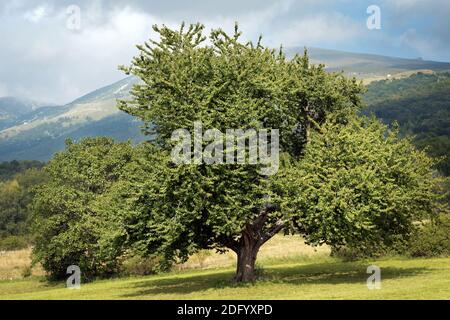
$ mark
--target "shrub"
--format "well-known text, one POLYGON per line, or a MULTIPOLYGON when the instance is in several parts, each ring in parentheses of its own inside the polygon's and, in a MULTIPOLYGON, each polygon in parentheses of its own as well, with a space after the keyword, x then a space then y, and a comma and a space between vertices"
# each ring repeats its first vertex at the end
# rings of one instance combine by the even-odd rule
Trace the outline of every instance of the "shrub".
POLYGON ((409 252, 411 256, 416 257, 450 256, 450 214, 444 214, 434 221, 430 221, 417 230, 410 243, 409 248, 409 252))
POLYGON ((337 257, 342 259, 345 261, 353 261, 361 259, 370 258, 377 258, 385 256, 399 255, 403 254, 407 252, 408 244, 408 240, 404 239, 401 237, 397 237, 396 239, 394 238, 390 244, 380 243, 376 242, 369 244, 363 247, 351 247, 349 246, 335 247, 331 249, 331 256, 337 257))
POLYGON ((28 247, 28 242, 26 238, 19 236, 10 236, 3 239, 0 239, 0 250, 5 251, 7 251, 20 250, 28 247))
POLYGON ((123 275, 129 276, 131 275, 142 276, 154 274, 158 273, 159 267, 159 259, 155 257, 142 257, 138 255, 135 255, 125 259, 122 264, 121 273, 123 275))
POLYGON ((26 265, 28 266, 23 267, 21 271, 21 274, 23 278, 27 278, 31 276, 32 274, 32 266, 30 265, 26 265))
POLYGON ((204 268, 205 266, 206 260, 212 255, 212 251, 210 250, 201 250, 194 255, 195 259, 198 263, 200 268, 204 268))
POLYGON ((423 223, 417 227, 407 241, 399 239, 395 240, 388 246, 376 243, 365 247, 364 249, 345 246, 332 249, 331 255, 342 259, 346 261, 352 261, 365 258, 387 256, 400 254, 415 257, 427 257, 450 256, 450 214, 443 214, 437 218, 423 223))
POLYGON ((67 141, 66 150, 55 155, 45 168, 50 180, 38 187, 32 205, 33 230, 35 235, 33 254, 33 263, 39 262, 52 278, 65 279, 67 267, 73 265, 80 267, 85 280, 97 277, 110 276, 118 271, 118 258, 122 251, 116 239, 123 235, 117 224, 118 215, 113 208, 103 209, 106 205, 100 200, 108 194, 110 185, 117 180, 124 171, 123 167, 131 161, 133 150, 130 143, 115 143, 111 138, 87 138, 77 143, 67 141))
POLYGON ((258 280, 263 280, 266 274, 265 268, 261 264, 257 263, 256 262, 255 269, 255 278, 258 280))

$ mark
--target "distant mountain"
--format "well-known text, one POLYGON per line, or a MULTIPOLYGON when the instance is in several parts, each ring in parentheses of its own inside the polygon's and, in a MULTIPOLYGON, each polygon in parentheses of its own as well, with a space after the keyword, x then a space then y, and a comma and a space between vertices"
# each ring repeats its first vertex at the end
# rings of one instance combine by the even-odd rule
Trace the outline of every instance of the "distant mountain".
MULTIPOLYGON (((321 63, 325 65, 328 71, 343 71, 346 75, 355 77, 366 80, 367 82, 393 77, 397 75, 401 76, 407 76, 418 71, 443 71, 450 70, 450 63, 442 62, 429 61, 418 59, 409 59, 370 54, 356 53, 315 48, 311 47, 308 50, 311 62, 315 64, 321 63)), ((288 48, 286 51, 287 56, 291 57, 300 52, 303 53, 303 48, 288 48)))
POLYGON ((137 78, 129 77, 109 86, 99 89, 80 98, 66 105, 57 107, 45 107, 33 110, 27 113, 18 114, 14 120, 14 124, 0 130, 0 161, 6 161, 27 159, 40 160, 47 160, 56 152, 64 148, 64 142, 67 138, 78 139, 88 136, 109 136, 119 140, 125 140, 130 139, 138 142, 144 138, 140 133, 140 123, 134 118, 120 111, 116 106, 116 99, 123 98, 129 95, 130 88, 137 82, 137 78))
POLYGON ((42 108, 46 106, 46 104, 30 100, 13 97, 0 97, 0 130, 16 124, 17 119, 38 109, 42 108))
MULTIPOLYGON (((15 98, 0 98, 0 161, 21 160, 47 160, 56 152, 64 148, 64 142, 67 138, 78 139, 88 136, 109 136, 119 140, 126 140, 141 141, 145 138, 140 132, 140 122, 134 118, 118 110, 116 106, 116 99, 128 97, 131 87, 139 81, 131 76, 111 85, 101 88, 81 97, 66 105, 55 107, 45 106, 15 98)), ((370 81, 379 79, 394 78, 400 78, 419 71, 431 73, 435 71, 450 70, 450 63, 406 59, 366 54, 352 53, 313 48, 309 48, 309 54, 312 63, 324 63, 328 71, 342 71, 346 74, 370 81)), ((303 54, 303 48, 290 48, 285 50, 288 58, 297 53, 303 54)))

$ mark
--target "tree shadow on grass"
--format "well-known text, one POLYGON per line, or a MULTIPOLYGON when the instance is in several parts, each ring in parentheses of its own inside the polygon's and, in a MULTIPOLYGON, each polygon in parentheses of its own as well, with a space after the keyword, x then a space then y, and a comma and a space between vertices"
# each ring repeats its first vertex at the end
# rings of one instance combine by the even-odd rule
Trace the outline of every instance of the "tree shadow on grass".
MULTIPOLYGON (((351 284, 358 283, 365 284, 367 279, 371 274, 367 274, 367 267, 372 264, 361 262, 338 262, 334 263, 329 263, 311 264, 299 266, 274 268, 270 268, 262 278, 273 283, 283 283, 299 285, 320 284, 351 284)), ((422 274, 431 271, 426 268, 410 267, 399 268, 393 267, 383 267, 381 270, 381 280, 398 279, 414 276, 418 274, 422 274)))
POLYGON ((141 281, 135 284, 136 292, 129 294, 123 296, 126 297, 136 297, 149 295, 166 294, 186 294, 203 291, 214 288, 216 289, 237 286, 237 285, 233 283, 232 278, 234 273, 229 271, 212 271, 211 274, 189 275, 180 274, 166 278, 143 281, 141 281))
MULTIPOLYGON (((291 266, 270 266, 264 269, 261 278, 257 283, 272 283, 301 285, 336 284, 350 284, 359 283, 364 284, 370 275, 366 273, 367 267, 371 264, 364 262, 330 262, 328 263, 315 263, 303 265, 291 266)), ((237 284, 232 281, 234 273, 229 271, 211 271, 211 274, 201 274, 197 275, 187 274, 185 275, 181 274, 160 279, 152 279, 136 283, 134 293, 125 295, 124 297, 133 298, 162 294, 166 295, 177 294, 189 294, 197 292, 203 292, 209 289, 240 288, 254 285, 252 284, 237 284)), ((403 268, 389 267, 385 267, 381 269, 381 276, 382 280, 393 279, 399 279, 425 273, 431 271, 426 268, 405 267, 403 268)))

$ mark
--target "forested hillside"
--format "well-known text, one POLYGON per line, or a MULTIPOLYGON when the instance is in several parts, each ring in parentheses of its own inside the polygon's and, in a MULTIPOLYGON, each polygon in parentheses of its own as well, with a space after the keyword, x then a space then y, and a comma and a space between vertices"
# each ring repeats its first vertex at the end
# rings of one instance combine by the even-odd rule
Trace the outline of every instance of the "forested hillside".
POLYGON ((394 80, 386 80, 374 82, 369 85, 365 98, 368 107, 364 112, 368 114, 373 113, 386 123, 390 124, 396 121, 399 123, 402 135, 415 135, 414 142, 420 148, 427 148, 430 155, 437 157, 445 157, 438 168, 446 175, 450 175, 450 72, 428 74, 419 73, 406 78, 394 80))
POLYGON ((11 179, 15 176, 24 172, 30 169, 40 169, 44 167, 45 163, 40 161, 30 160, 19 161, 13 160, 15 161, 0 163, 0 183, 11 179))

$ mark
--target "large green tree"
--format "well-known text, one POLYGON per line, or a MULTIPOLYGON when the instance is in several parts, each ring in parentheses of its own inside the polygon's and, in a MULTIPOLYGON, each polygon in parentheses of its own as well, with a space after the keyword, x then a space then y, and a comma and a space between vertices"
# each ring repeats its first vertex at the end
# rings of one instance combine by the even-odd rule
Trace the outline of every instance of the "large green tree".
POLYGON ((394 140, 377 128, 360 124, 357 131, 331 130, 327 133, 318 130, 331 113, 335 123, 344 127, 353 119, 353 112, 360 108, 361 85, 353 79, 347 79, 341 74, 326 73, 322 66, 309 65, 307 54, 287 60, 282 52, 263 47, 260 43, 242 42, 238 28, 231 36, 220 30, 213 30, 207 38, 201 24, 174 30, 164 27, 153 27, 159 35, 159 41, 150 41, 139 47, 140 52, 129 67, 121 67, 127 73, 138 77, 143 81, 132 89, 132 100, 120 102, 120 109, 145 121, 144 131, 152 137, 152 154, 137 171, 136 180, 115 189, 114 199, 125 199, 132 193, 131 201, 116 203, 125 218, 123 225, 128 241, 144 252, 162 254, 169 260, 184 259, 197 250, 205 248, 234 251, 237 255, 236 281, 253 281, 255 264, 259 248, 279 231, 301 233, 312 243, 328 243, 335 246, 366 239, 367 235, 407 234, 412 224, 412 213, 430 210, 433 200, 430 192, 423 184, 432 184, 431 173, 425 156, 409 146, 396 151, 394 140), (201 121, 204 130, 215 128, 223 132, 230 128, 249 129, 279 129, 282 161, 278 174, 270 177, 261 175, 259 169, 265 165, 209 164, 204 163, 175 165, 169 155, 174 146, 171 138, 174 131, 183 128, 193 130, 195 121, 201 121), (417 197, 418 190, 425 193, 417 197), (328 142, 334 147, 331 151, 328 142))

